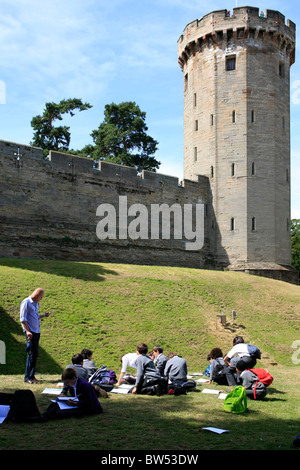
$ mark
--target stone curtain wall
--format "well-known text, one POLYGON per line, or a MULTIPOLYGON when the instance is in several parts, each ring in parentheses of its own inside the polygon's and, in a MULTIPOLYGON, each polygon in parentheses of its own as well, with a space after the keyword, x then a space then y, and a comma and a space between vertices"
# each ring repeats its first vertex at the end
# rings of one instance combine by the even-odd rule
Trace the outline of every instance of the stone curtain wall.
POLYGON ((41 149, 9 142, 0 141, 0 257, 14 257, 109 262, 186 266, 199 268, 214 266, 214 235, 209 187, 209 183, 207 177, 199 177, 197 182, 186 180, 181 183, 174 177, 146 171, 139 177, 135 169, 105 162, 101 162, 98 169, 93 168, 93 161, 89 159, 51 151, 48 159, 43 159, 41 149), (96 226, 100 219, 96 214, 97 207, 102 204, 111 204, 118 209, 120 196, 126 196, 128 207, 135 203, 144 204, 150 210, 151 204, 181 205, 203 203, 205 208, 205 244, 201 250, 187 251, 185 247, 185 239, 174 240, 173 235, 173 226, 171 226, 171 239, 145 240, 117 239, 100 241, 96 234, 96 226))

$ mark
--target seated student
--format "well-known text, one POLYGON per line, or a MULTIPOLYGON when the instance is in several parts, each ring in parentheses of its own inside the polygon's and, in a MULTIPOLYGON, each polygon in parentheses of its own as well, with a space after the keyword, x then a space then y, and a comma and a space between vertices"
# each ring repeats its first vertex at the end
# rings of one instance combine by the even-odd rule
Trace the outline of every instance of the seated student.
POLYGON ((156 366, 157 371, 159 372, 162 377, 164 377, 164 371, 167 360, 167 358, 163 353, 163 348, 158 346, 156 346, 153 348, 154 358, 154 363, 156 366))
POLYGON ((228 385, 226 374, 226 371, 227 367, 223 358, 222 350, 219 348, 213 348, 210 353, 209 355, 210 359, 210 364, 209 383, 214 382, 215 382, 220 385, 228 385))
POLYGON ((83 357, 83 366, 88 372, 88 378, 89 378, 95 373, 97 369, 94 361, 92 361, 92 357, 93 353, 91 350, 87 349, 83 349, 81 352, 81 354, 83 357))
POLYGON ((41 420, 46 421, 49 419, 63 418, 73 416, 80 416, 104 413, 102 407, 97 397, 94 389, 90 383, 78 377, 76 371, 71 368, 66 368, 62 374, 62 379, 66 386, 71 397, 67 402, 72 408, 61 410, 57 402, 52 402, 46 411, 46 412, 41 415, 41 420), (72 400, 76 396, 77 401, 72 400))
MULTIPOLYGON (((136 360, 138 356, 137 353, 128 353, 124 355, 120 358, 122 365, 122 366, 120 375, 116 384, 116 386, 120 386, 125 375, 126 375, 127 369, 128 366, 136 369, 136 360)), ((131 377, 132 380, 129 380, 130 378, 129 376, 127 379, 128 382, 135 382, 135 377, 131 377)))
POLYGON ((258 378, 256 374, 250 370, 248 370, 248 367, 243 360, 237 361, 236 368, 238 373, 240 377, 241 384, 246 390, 247 397, 251 399, 262 399, 266 396, 267 392, 267 388, 263 383, 258 381, 258 378))
POLYGON ((226 373, 227 377, 228 385, 237 385, 239 380, 238 375, 236 371, 236 363, 241 359, 244 361, 248 368, 253 368, 256 363, 256 359, 250 355, 248 348, 248 344, 244 342, 243 336, 236 336, 233 340, 233 347, 227 354, 224 358, 225 363, 227 366, 226 373))
POLYGON ((146 344, 142 343, 137 346, 137 356, 136 362, 137 370, 136 381, 131 393, 136 394, 149 394, 153 395, 162 393, 161 388, 161 377, 159 373, 156 369, 154 364, 151 358, 147 356, 148 348, 146 344))
POLYGON ((82 354, 78 353, 77 353, 72 356, 72 364, 69 364, 65 367, 74 369, 79 377, 85 380, 88 380, 88 373, 87 369, 83 367, 83 358, 82 354))
POLYGON ((164 372, 164 375, 168 381, 169 388, 175 387, 177 383, 179 385, 187 381, 187 364, 185 359, 177 355, 177 354, 173 352, 168 354, 167 361, 164 372))

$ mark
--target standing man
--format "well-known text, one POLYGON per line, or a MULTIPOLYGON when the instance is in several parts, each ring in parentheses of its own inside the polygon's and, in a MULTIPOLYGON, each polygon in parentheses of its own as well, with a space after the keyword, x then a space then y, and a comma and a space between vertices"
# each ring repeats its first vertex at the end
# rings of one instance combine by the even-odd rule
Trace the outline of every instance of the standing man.
POLYGON ((37 379, 35 377, 35 371, 38 354, 38 348, 40 336, 40 318, 49 317, 50 313, 48 312, 43 315, 39 315, 38 311, 40 302, 44 296, 44 290, 41 288, 37 288, 31 295, 23 300, 20 305, 20 320, 26 339, 27 360, 24 381, 31 384, 38 383, 37 379))

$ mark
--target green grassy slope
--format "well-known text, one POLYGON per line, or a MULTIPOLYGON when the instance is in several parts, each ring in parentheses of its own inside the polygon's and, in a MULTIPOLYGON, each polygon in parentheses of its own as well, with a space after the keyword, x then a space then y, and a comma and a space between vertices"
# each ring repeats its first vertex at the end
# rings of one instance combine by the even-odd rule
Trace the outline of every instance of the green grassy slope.
POLYGON ((158 344, 164 347, 165 352, 176 351, 187 359, 189 371, 202 371, 207 365, 206 356, 212 347, 220 346, 224 354, 231 348, 233 337, 237 334, 243 335, 246 341, 257 345, 263 353, 262 364, 275 363, 292 366, 293 342, 299 338, 299 312, 300 287, 282 282, 238 273, 209 271, 178 268, 31 260, 16 260, 0 259, 0 306, 1 320, 0 339, 6 344, 6 364, 0 366, 1 374, 23 373, 25 359, 24 340, 19 321, 19 307, 21 300, 30 294, 38 286, 45 288, 45 296, 40 305, 40 313, 54 309, 52 316, 41 323, 42 334, 40 345, 39 372, 44 373, 57 373, 70 361, 73 354, 86 347, 93 350, 95 363, 119 370, 119 357, 126 352, 134 351, 138 342, 145 342, 151 347, 158 344), (227 316, 226 326, 220 324, 218 316, 222 309, 227 316), (232 320, 232 309, 237 311, 236 321, 232 320))
POLYGON ((214 384, 197 386, 197 391, 180 397, 165 395, 160 397, 110 394, 110 399, 101 399, 104 415, 39 424, 21 424, 7 423, 0 426, 0 449, 137 450, 175 450, 183 452, 187 450, 290 449, 295 436, 299 434, 300 378, 299 365, 293 363, 291 356, 298 357, 292 343, 299 340, 299 287, 281 282, 237 273, 205 271, 164 267, 153 267, 105 264, 0 259, 0 339, 6 344, 6 364, 0 364, 0 391, 9 392, 25 387, 23 380, 25 364, 25 343, 19 321, 19 303, 38 286, 42 286, 46 292, 39 311, 55 310, 50 318, 43 320, 37 376, 42 380, 42 384, 27 386, 33 390, 40 410, 45 410, 50 402, 50 396, 41 393, 44 387, 53 387, 60 379, 61 370, 70 362, 72 354, 86 347, 92 348, 96 365, 105 364, 119 372, 119 358, 123 353, 134 351, 138 342, 146 342, 150 347, 161 344, 167 353, 174 350, 186 358, 189 372, 202 372, 207 365, 206 356, 212 347, 220 346, 224 354, 231 348, 233 336, 242 334, 246 341, 259 345, 263 356, 258 364, 267 367, 275 378, 264 401, 248 401, 249 412, 240 416, 223 412, 223 402, 214 396, 200 393, 204 387, 225 389, 214 384), (219 427, 230 431, 219 436, 201 429, 207 426, 219 427), (227 323, 222 327, 217 316, 222 308, 227 317, 227 323), (234 308, 238 313, 234 324, 231 313, 234 308))

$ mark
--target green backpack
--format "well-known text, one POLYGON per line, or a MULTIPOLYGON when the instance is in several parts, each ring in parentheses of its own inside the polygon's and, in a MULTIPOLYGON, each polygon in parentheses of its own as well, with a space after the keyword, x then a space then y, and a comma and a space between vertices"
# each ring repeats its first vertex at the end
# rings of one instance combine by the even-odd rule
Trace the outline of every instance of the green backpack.
POLYGON ((246 411, 247 409, 247 397, 245 388, 242 386, 237 386, 230 392, 229 392, 224 401, 223 408, 224 411, 228 412, 237 413, 241 413, 246 411))

